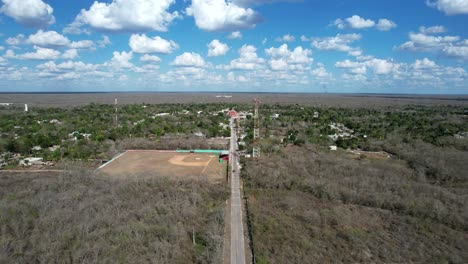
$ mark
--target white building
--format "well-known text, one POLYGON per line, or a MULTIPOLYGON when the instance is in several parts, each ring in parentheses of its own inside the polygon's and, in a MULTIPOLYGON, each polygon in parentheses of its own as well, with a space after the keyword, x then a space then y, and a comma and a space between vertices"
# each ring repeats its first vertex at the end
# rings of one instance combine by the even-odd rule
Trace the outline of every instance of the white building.
POLYGON ((199 132, 195 132, 194 135, 198 137, 204 137, 204 134, 202 132, 198 131, 199 132))
POLYGON ((169 113, 159 113, 157 114, 151 118, 155 119, 157 117, 167 116, 171 114, 169 113))
POLYGON ((26 158, 22 160, 20 160, 19 165, 23 166, 40 165, 44 165, 43 158, 33 157, 29 157, 31 158, 26 158))

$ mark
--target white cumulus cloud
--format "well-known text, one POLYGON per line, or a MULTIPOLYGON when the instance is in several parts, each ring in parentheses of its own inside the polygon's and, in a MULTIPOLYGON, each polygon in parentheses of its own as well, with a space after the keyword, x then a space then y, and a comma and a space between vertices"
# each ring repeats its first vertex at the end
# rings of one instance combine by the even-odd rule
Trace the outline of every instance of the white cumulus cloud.
POLYGON ((145 62, 160 62, 161 60, 158 56, 146 54, 140 57, 140 61, 145 62))
POLYGON ((352 17, 346 18, 346 21, 350 27, 356 29, 360 29, 372 27, 376 24, 375 23, 373 20, 369 19, 365 19, 357 15, 353 15, 352 17))
POLYGON ((140 34, 135 34, 130 37, 129 41, 129 45, 133 52, 138 53, 154 53, 169 54, 174 50, 178 48, 178 46, 175 42, 170 40, 166 40, 158 36, 152 38, 145 35, 146 34, 138 35, 140 34))
POLYGON ((53 49, 38 47, 40 46, 34 46, 35 52, 30 52, 22 54, 15 55, 14 52, 10 50, 8 53, 8 56, 13 58, 29 60, 54 60, 60 58, 61 54, 59 51, 53 49))
POLYGON ((283 71, 287 70, 296 71, 303 71, 309 68, 313 60, 310 56, 312 54, 311 50, 302 48, 300 45, 293 50, 289 50, 287 44, 284 44, 277 48, 272 47, 265 50, 266 54, 272 58, 269 61, 270 68, 275 71, 283 71))
POLYGON ((229 48, 226 44, 221 42, 217 39, 214 39, 207 45, 208 49, 208 55, 209 57, 220 56, 224 55, 228 52, 229 48))
POLYGON ((93 49, 95 46, 94 42, 90 40, 81 40, 79 41, 78 41, 70 43, 70 48, 75 49, 93 49))
POLYGON ((88 10, 82 9, 73 22, 64 31, 74 33, 80 32, 80 27, 87 25, 94 30, 106 32, 128 32, 133 33, 155 31, 166 31, 170 23, 179 16, 177 10, 171 13, 167 11, 176 0, 113 0, 109 3, 95 1, 88 10))
POLYGON ((349 45, 361 39, 362 36, 359 34, 345 34, 343 35, 339 34, 334 37, 319 38, 312 41, 312 45, 316 48, 320 50, 333 51, 347 52, 353 56, 358 56, 362 54, 359 48, 352 47, 349 45))
POLYGON ((287 34, 281 37, 276 38, 275 40, 278 42, 293 42, 295 41, 295 37, 289 34, 287 34))
POLYGON ((397 26, 393 21, 386 19, 379 19, 378 23, 376 24, 376 28, 381 31, 388 31, 397 26))
POLYGON ((0 13, 3 13, 8 16, 13 18, 16 21, 28 27, 42 27, 53 24, 55 22, 55 18, 53 15, 53 8, 48 4, 40 0, 2 0, 3 5, 0 9, 0 13))
POLYGON ((97 42, 100 48, 105 48, 107 46, 112 44, 112 43, 109 37, 107 36, 103 36, 102 39, 97 42))
POLYGON ((447 31, 445 27, 438 25, 440 26, 435 26, 427 27, 421 26, 419 29, 419 30, 421 33, 430 35, 431 34, 438 34, 443 33, 447 31))
POLYGON ((428 59, 429 58, 424 58, 423 60, 419 60, 417 59, 413 65, 412 63, 412 67, 415 69, 425 69, 438 67, 437 66, 435 62, 428 59))
POLYGON ((23 44, 25 40, 25 36, 22 34, 20 34, 15 37, 10 37, 5 41, 8 45, 13 46, 17 46, 23 44))
POLYGON ((206 31, 229 31, 249 28, 253 28, 259 21, 259 15, 252 9, 239 6, 234 2, 223 0, 192 0, 191 5, 186 10, 187 15, 193 16, 197 27, 206 31))
POLYGON ((230 39, 241 39, 242 37, 242 35, 240 31, 234 31, 233 33, 232 31, 230 35, 228 35, 229 40, 230 39))
POLYGON ((93 41, 89 40, 81 40, 72 42, 68 38, 61 34, 55 31, 47 31, 39 30, 35 33, 30 35, 27 39, 21 34, 16 37, 12 37, 7 39, 6 43, 12 46, 17 46, 23 44, 29 44, 46 48, 52 48, 54 49, 68 47, 72 49, 94 49, 95 45, 93 41))
POLYGON ((44 47, 64 47, 69 45, 70 44, 70 40, 64 36, 60 34, 55 31, 47 31, 39 30, 37 33, 30 35, 27 41, 28 43, 39 46, 44 47))
POLYGON ((467 60, 468 60, 468 45, 464 45, 466 46, 450 46, 444 47, 442 51, 443 51, 444 54, 450 57, 461 58, 467 60))
POLYGON ((113 57, 110 62, 106 63, 106 66, 108 66, 119 69, 120 68, 131 68, 135 66, 129 61, 133 58, 133 52, 124 52, 126 51, 119 52, 115 51, 114 53, 113 51, 113 57))
POLYGON ((172 65, 176 66, 185 67, 203 67, 205 66, 205 62, 202 57, 198 54, 193 52, 184 52, 184 53, 176 57, 173 62, 172 65))
POLYGON ((445 0, 429 1, 429 0, 426 2, 428 6, 433 7, 434 7, 448 15, 468 14, 468 1, 466 0, 445 0))
POLYGON ((372 59, 365 61, 360 62, 347 60, 335 62, 335 67, 347 69, 350 73, 358 75, 365 75, 367 72, 367 68, 371 69, 374 74, 379 75, 387 75, 395 72, 399 69, 400 65, 389 60, 380 59, 372 58, 372 59))
POLYGON ((318 64, 317 66, 319 66, 311 71, 311 75, 316 78, 321 79, 328 78, 332 76, 332 74, 327 71, 323 64, 318 64))
POLYGON ((367 19, 363 18, 358 15, 354 15, 345 19, 344 20, 339 18, 334 21, 334 25, 340 29, 358 29, 375 28, 378 30, 383 31, 387 31, 397 26, 396 23, 388 19, 384 18, 379 19, 377 23, 375 21, 371 19, 367 19))
POLYGON ((66 51, 62 54, 62 58, 65 59, 74 59, 78 57, 78 53, 76 49, 70 49, 66 51))
MULTIPOLYGON (((424 33, 418 33, 411 32, 409 35, 409 40, 398 47, 402 50, 421 52, 429 52, 438 53, 444 55, 448 57, 458 58, 466 60, 468 59, 468 39, 461 40, 460 36, 440 36, 428 35, 424 33)), ((428 30, 423 28, 422 32, 426 32, 428 30)), ((438 32, 440 30, 434 30, 438 32)))
POLYGON ((244 45, 239 49, 239 53, 240 57, 231 61, 229 66, 225 67, 225 68, 231 70, 254 70, 262 68, 265 61, 263 58, 258 57, 257 53, 256 52, 256 48, 252 45, 244 45))

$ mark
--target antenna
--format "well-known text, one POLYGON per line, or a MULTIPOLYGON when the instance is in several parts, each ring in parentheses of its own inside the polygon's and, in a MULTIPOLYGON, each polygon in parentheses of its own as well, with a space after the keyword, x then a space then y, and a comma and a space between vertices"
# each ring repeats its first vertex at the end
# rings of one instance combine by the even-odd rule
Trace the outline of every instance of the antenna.
POLYGON ((326 84, 322 84, 322 88, 323 88, 325 94, 329 93, 328 92, 327 85, 326 84))
POLYGON ((259 115, 258 111, 260 102, 256 97, 254 100, 255 109, 254 114, 254 131, 253 150, 252 157, 255 158, 261 157, 260 156, 260 148, 258 140, 259 140, 260 136, 259 119, 259 115))
POLYGON ((118 126, 118 100, 119 99, 115 98, 115 103, 114 101, 115 109, 115 126, 118 126))

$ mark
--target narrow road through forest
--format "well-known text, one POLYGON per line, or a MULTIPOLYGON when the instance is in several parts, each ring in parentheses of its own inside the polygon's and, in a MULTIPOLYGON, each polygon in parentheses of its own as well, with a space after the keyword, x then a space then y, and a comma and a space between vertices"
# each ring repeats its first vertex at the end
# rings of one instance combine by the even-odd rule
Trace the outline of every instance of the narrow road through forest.
POLYGON ((231 187, 231 258, 231 264, 245 264, 245 250, 244 235, 242 218, 242 204, 240 188, 240 179, 238 158, 236 150, 237 150, 237 136, 234 125, 234 121, 231 117, 230 122, 231 131, 230 152, 230 158, 232 170, 231 187))

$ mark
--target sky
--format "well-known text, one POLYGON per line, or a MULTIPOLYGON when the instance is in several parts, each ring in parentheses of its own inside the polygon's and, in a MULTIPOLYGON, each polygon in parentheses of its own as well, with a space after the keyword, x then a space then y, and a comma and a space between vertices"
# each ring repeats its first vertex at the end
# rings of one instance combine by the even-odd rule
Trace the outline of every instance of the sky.
POLYGON ((57 92, 172 91, 262 92, 368 93, 441 94, 468 94, 468 0, 207 0, 4 0, 0 0, 0 92, 57 92))

